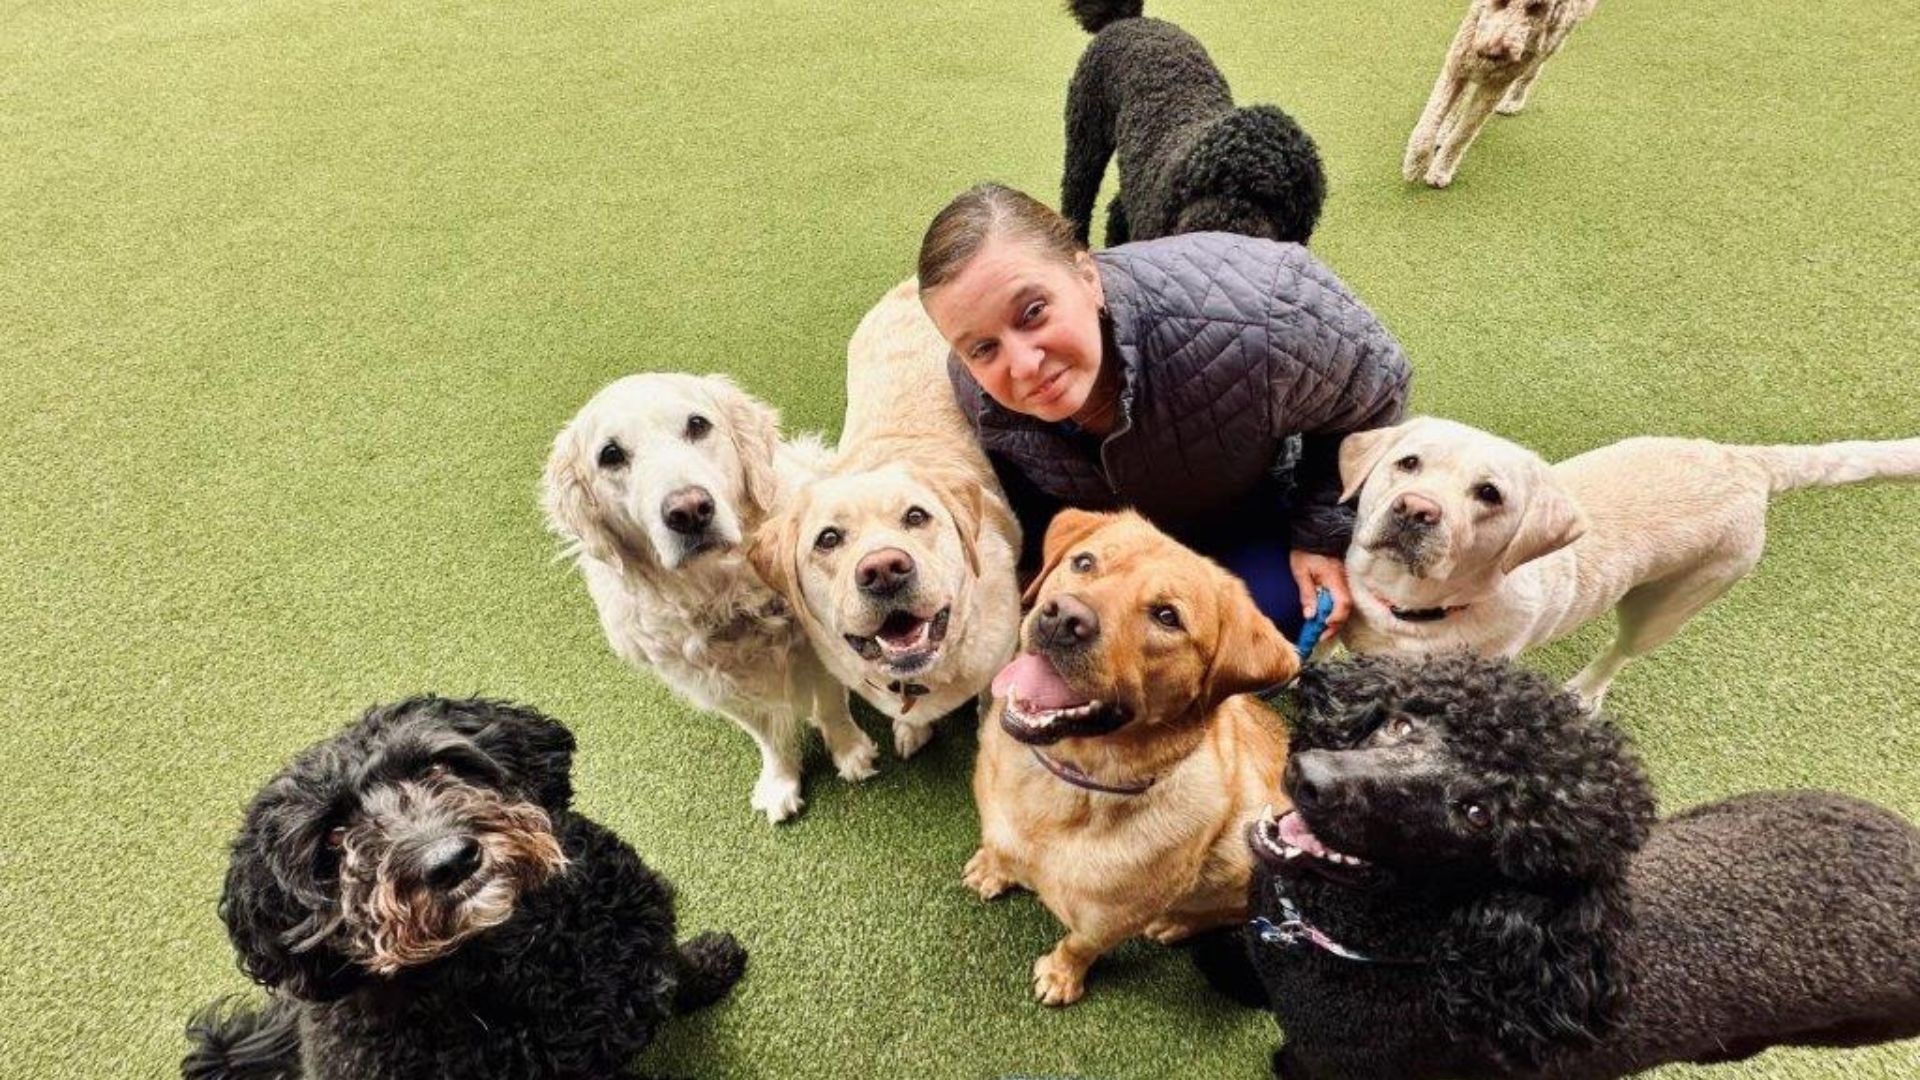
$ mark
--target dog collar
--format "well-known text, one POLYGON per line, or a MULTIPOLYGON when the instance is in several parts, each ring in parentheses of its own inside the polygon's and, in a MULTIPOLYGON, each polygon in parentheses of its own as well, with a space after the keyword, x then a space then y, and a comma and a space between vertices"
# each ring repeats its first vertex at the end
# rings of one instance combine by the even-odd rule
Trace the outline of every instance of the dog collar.
POLYGON ((1375 597, 1397 619, 1408 622, 1430 622, 1442 620, 1452 614, 1465 610, 1469 605, 1442 606, 1419 609, 1405 609, 1395 606, 1385 597, 1376 592, 1375 597))
POLYGON ((1074 765, 1054 759, 1034 747, 1030 747, 1033 756, 1056 777, 1072 785, 1095 792, 1118 795, 1136 795, 1145 792, 1156 782, 1157 778, 1151 777, 1121 785, 1109 785, 1096 780, 1074 765))
MULTIPOLYGON (((907 714, 918 702, 920 698, 930 693, 930 689, 923 684, 902 680, 893 680, 885 685, 884 690, 900 698, 901 704, 901 716, 907 714)), ((868 686, 878 689, 882 689, 881 685, 871 680, 864 680, 868 686)))
POLYGON ((1281 906, 1282 919, 1277 923, 1262 916, 1251 919, 1248 926, 1262 943, 1281 948, 1314 947, 1341 959, 1362 963, 1397 965, 1418 965, 1424 961, 1371 957, 1344 947, 1325 933, 1305 920, 1289 897, 1276 891, 1276 896, 1281 906))

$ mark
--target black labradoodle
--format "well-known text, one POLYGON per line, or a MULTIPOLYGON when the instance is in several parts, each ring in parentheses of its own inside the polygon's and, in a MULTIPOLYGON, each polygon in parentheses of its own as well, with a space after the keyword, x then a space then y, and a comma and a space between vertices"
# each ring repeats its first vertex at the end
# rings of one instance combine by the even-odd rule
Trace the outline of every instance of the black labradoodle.
POLYGON ((611 831, 569 810, 572 733, 536 711, 499 702, 425 697, 374 708, 341 734, 302 753, 254 798, 235 843, 220 909, 244 970, 271 991, 263 1009, 211 1007, 193 1020, 183 1074, 189 1078, 368 1078, 603 1077, 620 1073, 668 1017, 719 1000, 742 974, 746 954, 730 935, 708 933, 676 946, 672 889, 611 831))
POLYGON ((1142 0, 1070 0, 1068 6, 1081 26, 1096 36, 1081 58, 1069 88, 1066 110, 1066 151, 1061 207, 1083 243, 1088 242, 1096 197, 1109 159, 1117 153, 1121 189, 1110 205, 1105 241, 1108 246, 1182 233, 1220 231, 1305 244, 1320 214, 1327 183, 1314 141, 1283 110, 1266 105, 1235 108, 1227 83, 1198 40, 1172 23, 1141 17, 1142 0))
POLYGON ((1240 935, 1210 940, 1197 956, 1212 981, 1233 993, 1271 1003, 1285 1037, 1274 1066, 1281 1077, 1617 1077, 1669 1062, 1726 1063, 1780 1044, 1843 1046, 1920 1036, 1920 832, 1894 813, 1842 795, 1809 791, 1754 794, 1709 804, 1656 824, 1649 781, 1618 730, 1544 678, 1503 662, 1458 656, 1428 661, 1374 657, 1309 670, 1303 677, 1285 788, 1296 809, 1252 824, 1248 837, 1258 863, 1252 904, 1260 916, 1240 935))

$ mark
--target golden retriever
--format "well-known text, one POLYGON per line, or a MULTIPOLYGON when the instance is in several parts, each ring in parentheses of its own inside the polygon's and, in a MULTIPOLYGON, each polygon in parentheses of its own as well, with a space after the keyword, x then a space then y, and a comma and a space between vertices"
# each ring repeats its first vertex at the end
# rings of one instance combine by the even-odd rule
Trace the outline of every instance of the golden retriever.
POLYGON ((1300 667, 1294 648, 1255 606, 1241 581, 1172 540, 1135 513, 1099 514, 1068 509, 1057 516, 1045 536, 1043 573, 1028 590, 1034 605, 1022 628, 1023 653, 993 681, 994 707, 982 720, 973 785, 982 826, 982 846, 965 867, 965 884, 989 901, 1014 886, 1030 888, 1069 931, 1032 969, 1033 993, 1043 1003, 1062 1006, 1080 999, 1087 969, 1106 950, 1136 934, 1166 943, 1246 916, 1251 863, 1244 830, 1269 804, 1284 803, 1280 785, 1286 741, 1278 719, 1248 692, 1286 682, 1300 667))
POLYGON ((761 581, 744 556, 743 543, 781 498, 795 490, 823 464, 827 454, 816 438, 782 443, 776 413, 721 377, 656 372, 619 379, 596 394, 558 435, 546 465, 542 497, 550 528, 568 541, 613 651, 634 665, 649 667, 694 706, 727 715, 753 737, 763 760, 749 803, 776 824, 801 809, 799 726, 809 718, 820 728, 842 778, 855 781, 873 775, 874 744, 851 720, 845 691, 822 667, 783 599, 761 581))
POLYGON ((948 388, 945 363, 949 347, 923 310, 911 279, 888 292, 866 315, 848 343, 848 407, 841 442, 832 466, 788 500, 758 534, 749 553, 761 576, 788 599, 829 671, 891 719, 896 753, 908 758, 930 739, 934 721, 985 691, 993 675, 1012 654, 1020 620, 1015 572, 1020 534, 990 466, 948 388))

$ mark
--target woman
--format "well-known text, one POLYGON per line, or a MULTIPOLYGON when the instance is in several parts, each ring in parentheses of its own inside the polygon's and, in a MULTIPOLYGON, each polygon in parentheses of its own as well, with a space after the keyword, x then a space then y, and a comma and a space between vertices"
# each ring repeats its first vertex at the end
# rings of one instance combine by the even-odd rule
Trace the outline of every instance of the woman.
POLYGON ((1336 601, 1328 633, 1336 633, 1351 607, 1342 559, 1352 532, 1352 511, 1340 505, 1337 449, 1344 434, 1398 422, 1404 410, 1411 368, 1393 338, 1332 273, 1300 246, 1214 232, 1173 236, 1090 254, 1076 242, 1069 222, 1020 191, 986 183, 960 195, 936 216, 923 239, 918 268, 923 304, 954 351, 948 365, 954 390, 1007 491, 1027 537, 1022 571, 1037 568, 1040 540, 1054 511, 1068 505, 1095 510, 1132 506, 1170 534, 1220 562, 1247 582, 1262 610, 1293 638, 1322 586, 1336 601))

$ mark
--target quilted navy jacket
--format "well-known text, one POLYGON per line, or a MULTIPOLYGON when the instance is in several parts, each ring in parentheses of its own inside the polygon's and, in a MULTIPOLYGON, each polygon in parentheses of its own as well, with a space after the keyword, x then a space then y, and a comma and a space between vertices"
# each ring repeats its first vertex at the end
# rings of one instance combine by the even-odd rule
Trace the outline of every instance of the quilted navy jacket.
POLYGON ((1107 304, 1104 363, 1119 357, 1124 373, 1120 424, 1105 439, 1008 410, 986 395, 957 356, 949 356, 949 373, 958 399, 1009 494, 1028 544, 1023 566, 1034 566, 1046 524, 1062 505, 1103 511, 1130 505, 1176 537, 1206 553, 1267 537, 1297 549, 1338 556, 1351 539, 1352 510, 1339 504, 1338 443, 1348 433, 1397 423, 1403 415, 1412 370, 1398 345, 1370 311, 1304 247, 1223 233, 1197 233, 1123 245, 1095 254, 1107 304), (1297 461, 1288 439, 1298 435, 1297 461))

